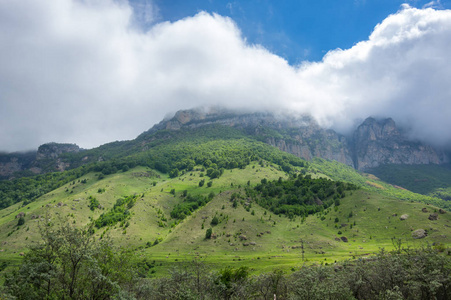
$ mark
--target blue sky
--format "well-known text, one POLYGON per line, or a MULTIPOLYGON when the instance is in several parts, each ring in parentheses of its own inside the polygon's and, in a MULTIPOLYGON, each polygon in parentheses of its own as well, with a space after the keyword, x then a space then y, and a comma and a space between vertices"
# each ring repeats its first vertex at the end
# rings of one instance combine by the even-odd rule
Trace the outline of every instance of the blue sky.
POLYGON ((402 127, 408 128, 411 137, 441 146, 451 146, 451 58, 451 6, 450 1, 345 0, 335 1, 307 1, 123 0, 2 0, 0 7, 0 152, 33 149, 46 142, 76 143, 84 148, 91 148, 108 142, 134 138, 168 116, 182 109, 217 106, 246 111, 269 111, 281 114, 310 115, 322 126, 345 134, 350 132, 367 117, 392 118, 402 127))
POLYGON ((204 11, 230 17, 238 26, 249 43, 261 45, 272 52, 288 60, 290 64, 297 64, 305 60, 318 61, 329 51, 337 48, 346 49, 352 47, 355 43, 367 39, 376 25, 381 22, 389 15, 397 12, 403 3, 408 3, 411 7, 421 8, 427 6, 431 6, 437 9, 450 9, 451 1, 440 1, 358 0, 342 0, 338 1, 322 0, 308 1, 280 0, 230 1, 208 0, 155 0, 151 2, 147 0, 137 0, 133 3, 151 3, 156 7, 155 16, 155 21, 168 21, 173 22, 184 18, 193 16, 200 11, 204 11))

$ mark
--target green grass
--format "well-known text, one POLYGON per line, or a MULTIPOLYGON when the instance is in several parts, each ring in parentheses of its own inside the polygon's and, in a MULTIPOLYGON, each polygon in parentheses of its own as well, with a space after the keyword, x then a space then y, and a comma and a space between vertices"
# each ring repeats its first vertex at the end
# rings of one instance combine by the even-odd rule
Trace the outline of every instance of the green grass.
MULTIPOLYGON (((209 181, 208 177, 201 177, 202 167, 196 166, 194 170, 172 179, 164 174, 153 172, 156 176, 150 177, 140 176, 152 170, 146 167, 139 167, 107 176, 99 181, 96 173, 90 173, 75 181, 60 187, 24 207, 17 204, 0 211, 0 251, 0 259, 16 265, 20 260, 20 252, 26 252, 26 246, 39 241, 38 224, 44 224, 50 220, 31 219, 33 215, 44 217, 49 213, 52 223, 65 218, 79 226, 85 226, 113 207, 119 197, 137 194, 137 203, 130 210, 132 214, 128 226, 116 225, 99 229, 95 233, 98 238, 105 234, 110 235, 119 247, 131 247, 136 249, 136 259, 156 260, 155 276, 166 274, 172 265, 198 257, 218 268, 229 266, 249 266, 253 272, 267 271, 277 268, 289 270, 298 268, 305 264, 321 264, 367 256, 378 251, 381 247, 393 249, 391 237, 401 238, 405 246, 420 247, 428 243, 440 242, 450 247, 450 242, 451 213, 441 214, 438 221, 428 221, 429 214, 420 211, 424 206, 432 213, 438 208, 416 202, 402 201, 381 193, 378 189, 347 192, 336 210, 333 205, 325 211, 308 217, 304 222, 298 217, 291 221, 285 217, 276 215, 252 202, 248 212, 245 208, 247 199, 243 190, 249 180, 252 187, 264 178, 272 180, 287 176, 278 166, 265 161, 263 168, 258 162, 253 162, 244 169, 225 170, 220 178, 212 180, 212 187, 199 187, 198 182, 202 179, 209 181), (169 218, 172 208, 183 200, 182 194, 184 190, 193 195, 207 195, 212 192, 216 195, 214 199, 182 221, 169 218), (212 226, 216 239, 205 240, 205 234, 214 215, 219 217, 219 225, 212 226), (428 230, 429 234, 425 239, 416 240, 411 237, 411 231, 421 228, 428 230), (104 209, 90 210, 88 196, 95 196, 104 209), (234 208, 230 199, 233 193, 241 193, 243 203, 234 208), (25 225, 17 227, 16 214, 26 212, 25 225), (157 246, 147 247, 147 243, 153 243, 157 239, 161 240, 157 246), (408 220, 402 221, 398 217, 404 214, 409 214, 408 220), (347 243, 335 239, 343 236, 349 238, 347 243), (247 240, 241 240, 239 235, 245 235, 247 240), (304 244, 304 261, 301 248, 304 244), (170 193, 174 188, 175 196, 170 193)), ((315 177, 325 176, 316 171, 315 177)))
MULTIPOLYGON (((400 186, 395 185, 386 182, 371 174, 361 173, 356 171, 350 167, 335 161, 329 161, 315 157, 310 163, 310 169, 314 172, 325 174, 334 180, 338 180, 352 183, 370 191, 373 191, 388 197, 392 197, 408 201, 415 201, 433 205, 443 208, 451 212, 451 201, 447 201, 434 194, 428 195, 419 194, 400 186)), ((444 194, 449 193, 449 188, 444 190, 444 194)), ((409 168, 409 166, 404 166, 405 168, 409 168)))
MULTIPOLYGON (((385 182, 400 186, 416 193, 427 195, 431 195, 439 189, 444 189, 449 188, 451 181, 451 165, 438 165, 430 164, 428 165, 382 165, 376 168, 371 169, 368 172, 375 175, 385 182)), ((451 200, 451 196, 450 198, 446 200, 451 200)))

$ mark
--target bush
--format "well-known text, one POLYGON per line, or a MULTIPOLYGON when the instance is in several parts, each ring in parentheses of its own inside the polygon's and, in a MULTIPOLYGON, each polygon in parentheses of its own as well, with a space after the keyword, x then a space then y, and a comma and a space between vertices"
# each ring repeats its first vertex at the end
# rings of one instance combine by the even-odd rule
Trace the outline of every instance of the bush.
POLYGON ((120 295, 126 296, 126 292, 122 287, 132 285, 134 270, 130 262, 130 253, 119 249, 114 249, 110 240, 104 238, 98 243, 91 234, 89 228, 81 230, 66 223, 58 227, 48 226, 41 227, 40 231, 43 242, 36 245, 31 245, 19 269, 11 272, 5 281, 6 291, 18 299, 60 299, 64 298, 71 299, 111 299, 116 298, 120 295))
POLYGON ((25 223, 25 219, 22 215, 18 220, 17 226, 20 226, 24 224, 25 223))
POLYGON ((206 230, 206 237, 205 235, 206 239, 211 239, 212 233, 212 228, 210 228, 206 230))
POLYGON ((215 226, 216 225, 220 222, 219 221, 216 215, 215 215, 212 220, 211 223, 211 225, 215 226))

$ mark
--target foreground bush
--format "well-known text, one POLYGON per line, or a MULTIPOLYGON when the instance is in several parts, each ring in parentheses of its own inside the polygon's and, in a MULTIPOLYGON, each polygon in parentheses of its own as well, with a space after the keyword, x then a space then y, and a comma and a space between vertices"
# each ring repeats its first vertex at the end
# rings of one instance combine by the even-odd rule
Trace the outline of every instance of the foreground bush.
POLYGON ((6 292, 14 296, 18 299, 111 299, 119 297, 123 299, 134 298, 126 291, 131 288, 134 281, 134 271, 130 263, 130 256, 128 252, 115 249, 110 241, 106 240, 97 241, 90 235, 89 230, 78 229, 68 224, 55 227, 48 225, 41 226, 42 243, 30 247, 29 251, 25 256, 20 268, 8 276, 5 281, 6 292))
POLYGON ((451 257, 442 248, 404 249, 399 245, 395 251, 388 253, 382 250, 375 257, 326 266, 307 266, 289 274, 279 270, 254 276, 250 275, 246 267, 211 270, 208 265, 198 260, 183 262, 170 271, 170 275, 162 278, 138 278, 134 274, 146 275, 137 271, 129 252, 114 248, 106 238, 95 242, 89 230, 81 230, 66 224, 57 227, 47 225, 41 227, 42 243, 32 246, 25 256, 20 268, 14 271, 6 278, 4 288, 0 293, 0 299, 65 299, 202 299, 275 299, 322 299, 336 300, 359 299, 389 300, 406 299, 433 299, 442 300, 451 299, 451 257))
POLYGON ((208 267, 198 261, 180 264, 178 268, 172 270, 170 276, 141 282, 135 295, 141 299, 147 299, 150 294, 152 299, 275 299, 294 299, 342 300, 349 299, 413 299, 433 299, 442 300, 451 299, 451 257, 440 254, 431 248, 407 250, 389 253, 382 250, 378 255, 370 259, 347 262, 341 265, 304 267, 290 274, 285 274, 280 270, 249 277, 248 269, 233 269, 227 268, 220 271, 207 272, 208 267))

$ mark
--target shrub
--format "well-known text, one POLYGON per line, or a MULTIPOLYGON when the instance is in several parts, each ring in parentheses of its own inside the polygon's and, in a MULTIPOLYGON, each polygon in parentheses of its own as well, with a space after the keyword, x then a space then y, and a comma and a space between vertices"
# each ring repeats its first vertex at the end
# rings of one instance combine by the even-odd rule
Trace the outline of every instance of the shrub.
POLYGON ((206 230, 206 237, 205 235, 206 239, 211 239, 212 233, 212 228, 210 228, 206 230))
POLYGON ((25 219, 22 215, 18 220, 17 226, 20 226, 24 224, 25 223, 25 219))

